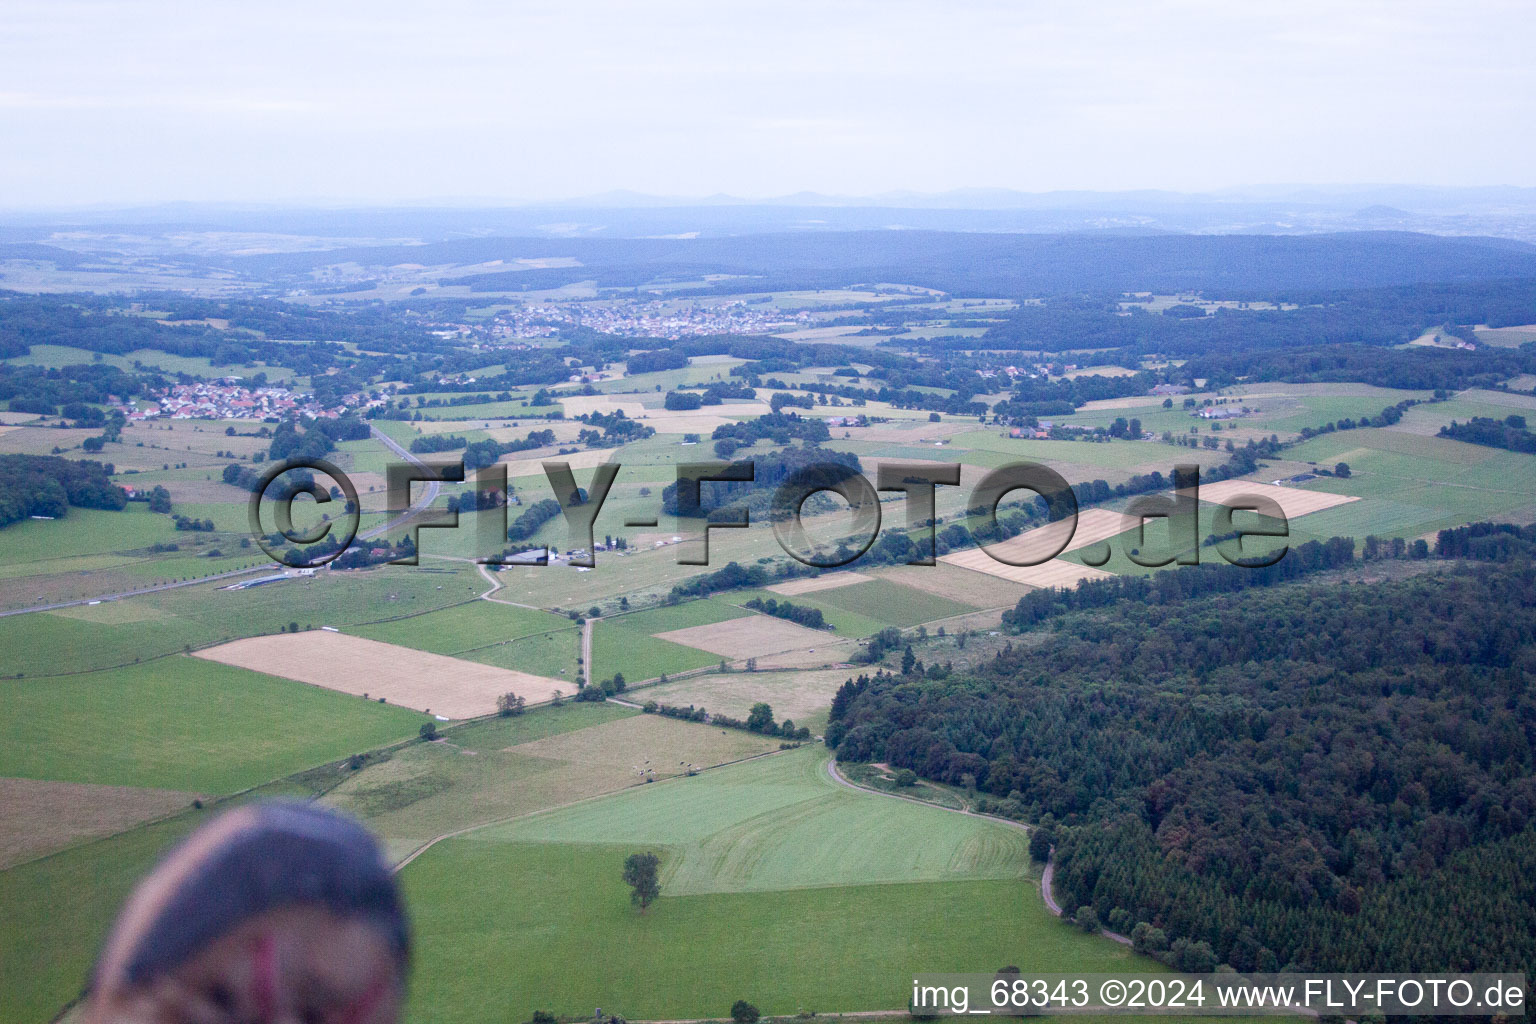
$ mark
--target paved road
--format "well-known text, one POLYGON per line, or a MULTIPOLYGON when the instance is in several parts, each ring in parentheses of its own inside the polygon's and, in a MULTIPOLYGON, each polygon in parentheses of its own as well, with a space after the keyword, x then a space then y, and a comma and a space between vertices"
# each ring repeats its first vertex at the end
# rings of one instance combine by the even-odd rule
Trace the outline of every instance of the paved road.
MULTIPOLYGON (((428 482, 420 498, 399 515, 381 525, 359 534, 359 539, 370 539, 402 524, 430 506, 441 493, 441 483, 435 480, 428 482)), ((377 426, 370 424, 370 430, 373 437, 394 453, 417 467, 425 469, 425 464, 414 454, 381 431, 377 426)))
POLYGON ((281 568, 274 563, 231 571, 184 581, 180 581, 63 602, 36 605, 31 607, 0 611, 0 617, 5 617, 35 612, 67 608, 98 601, 103 602, 194 585, 266 571, 272 571, 281 568))
MULTIPOLYGON (((33 612, 54 610, 90 604, 94 601, 104 602, 195 585, 262 572, 276 571, 283 568, 273 562, 261 565, 186 580, 72 600, 1 611, 0 618, 33 612)), ((427 486, 421 497, 404 512, 380 525, 359 533, 358 538, 366 540, 380 535, 404 523, 431 505, 441 492, 441 483, 432 480, 427 486)), ((393 452, 417 466, 424 466, 421 460, 370 424, 372 435, 393 452)))

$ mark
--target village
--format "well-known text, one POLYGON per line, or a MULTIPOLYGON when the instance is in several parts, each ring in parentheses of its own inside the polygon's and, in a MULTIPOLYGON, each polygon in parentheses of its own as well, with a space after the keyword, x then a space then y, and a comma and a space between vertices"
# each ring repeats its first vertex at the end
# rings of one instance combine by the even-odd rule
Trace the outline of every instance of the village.
POLYGON ((214 381, 174 385, 152 399, 143 401, 130 399, 123 407, 127 420, 133 422, 157 419, 179 419, 276 420, 296 416, 333 419, 365 402, 359 395, 347 395, 339 405, 323 406, 311 395, 278 386, 247 388, 239 377, 225 377, 214 381))
POLYGON ((514 339, 528 340, 558 337, 562 327, 582 327, 617 336, 676 339, 697 335, 771 333, 814 325, 817 321, 808 310, 787 311, 768 305, 739 299, 710 305, 693 304, 687 305, 659 300, 543 303, 501 308, 485 323, 438 322, 431 325, 439 337, 469 337, 492 343, 514 339))

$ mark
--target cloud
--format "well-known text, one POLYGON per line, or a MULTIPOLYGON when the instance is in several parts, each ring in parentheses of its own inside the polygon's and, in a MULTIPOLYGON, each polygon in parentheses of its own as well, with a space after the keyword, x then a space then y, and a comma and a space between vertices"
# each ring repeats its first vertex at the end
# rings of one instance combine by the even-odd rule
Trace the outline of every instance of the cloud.
POLYGON ((1282 6, 1212 0, 1094 3, 807 2, 467 2, 220 5, 145 0, 132 6, 74 0, 12 0, 0 46, 0 129, 13 144, 0 151, 0 189, 14 201, 34 203, 349 195, 361 201, 433 195, 556 197, 625 188, 668 193, 772 195, 806 189, 846 193, 994 185, 1028 189, 1153 187, 1195 189, 1258 181, 1414 180, 1447 184, 1536 184, 1536 137, 1518 126, 1536 122, 1536 15, 1517 3, 1299 0, 1282 6))

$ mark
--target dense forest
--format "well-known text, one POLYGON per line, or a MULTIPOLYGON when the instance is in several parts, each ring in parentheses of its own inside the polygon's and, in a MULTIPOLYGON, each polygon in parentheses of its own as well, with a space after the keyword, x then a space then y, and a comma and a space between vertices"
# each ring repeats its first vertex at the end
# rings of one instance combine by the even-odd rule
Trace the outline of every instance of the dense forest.
POLYGON ((0 528, 31 516, 64 517, 69 506, 121 511, 127 504, 126 491, 111 482, 112 467, 99 462, 69 459, 53 456, 0 454, 0 528))
POLYGON ((128 373, 112 365, 93 363, 54 368, 18 365, 0 362, 0 399, 10 410, 57 416, 63 407, 78 403, 105 404, 111 398, 126 399, 166 387, 167 380, 158 373, 128 373))
POLYGON ((1536 576, 1526 532, 1514 528, 1442 537, 1447 550, 1505 537, 1508 561, 1365 585, 1291 583, 1234 590, 1216 584, 1247 570, 1188 569, 1162 573, 1146 593, 1049 617, 1045 636, 1003 650, 992 663, 966 677, 932 678, 920 669, 851 680, 839 694, 826 738, 843 759, 884 761, 948 783, 976 786, 989 808, 1046 824, 1055 834, 1057 898, 1066 907, 1092 906, 1099 919, 1139 937, 1183 966, 1221 962, 1243 969, 1393 970, 1425 967, 1525 970, 1536 958, 1536 633, 1536 576), (1180 577, 1212 584, 1177 587, 1180 577))

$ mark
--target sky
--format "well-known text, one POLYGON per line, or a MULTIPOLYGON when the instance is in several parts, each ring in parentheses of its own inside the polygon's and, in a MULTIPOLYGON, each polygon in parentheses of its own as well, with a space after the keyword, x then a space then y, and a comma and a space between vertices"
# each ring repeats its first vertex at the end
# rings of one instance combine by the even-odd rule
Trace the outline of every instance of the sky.
POLYGON ((182 201, 369 203, 549 200, 627 189, 664 196, 777 196, 804 190, 846 195, 966 188, 1200 191, 1260 183, 1404 182, 1439 185, 1536 184, 1536 6, 1525 0, 1422 3, 1415 0, 1199 0, 1051 3, 751 0, 584 2, 222 2, 0 0, 0 207, 16 208, 182 201))

